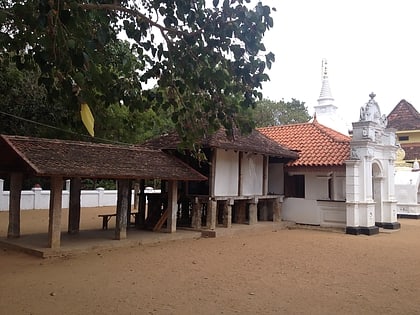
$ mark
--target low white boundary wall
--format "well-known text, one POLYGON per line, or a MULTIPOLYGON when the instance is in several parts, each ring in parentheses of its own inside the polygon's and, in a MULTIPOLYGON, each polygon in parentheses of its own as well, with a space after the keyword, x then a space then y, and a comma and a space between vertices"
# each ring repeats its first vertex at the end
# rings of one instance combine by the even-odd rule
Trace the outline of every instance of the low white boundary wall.
MULTIPOLYGON (((98 188, 95 190, 81 190, 81 207, 93 207, 112 206, 116 206, 117 202, 117 190, 106 190, 103 188, 98 188)), ((49 208, 50 194, 50 190, 42 190, 42 188, 32 188, 32 190, 26 191, 22 191, 21 196, 21 210, 47 209, 49 208)), ((0 211, 9 211, 9 205, 10 191, 4 191, 4 180, 0 179, 0 211)), ((62 208, 69 208, 69 193, 70 181, 66 180, 66 188, 62 193, 62 208)), ((132 190, 132 204, 134 204, 134 190, 132 190)), ((153 189, 151 192, 155 192, 153 189)))

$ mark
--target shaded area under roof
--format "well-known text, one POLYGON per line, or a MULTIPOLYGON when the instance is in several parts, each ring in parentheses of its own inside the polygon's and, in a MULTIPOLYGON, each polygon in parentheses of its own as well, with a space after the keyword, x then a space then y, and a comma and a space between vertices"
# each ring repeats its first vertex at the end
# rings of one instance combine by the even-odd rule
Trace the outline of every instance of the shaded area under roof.
MULTIPOLYGON (((299 154, 295 152, 267 137, 255 129, 250 134, 241 134, 236 129, 232 138, 227 136, 225 129, 219 129, 216 133, 204 138, 200 143, 201 148, 219 148, 259 154, 288 159, 296 159, 299 154)), ((171 133, 163 136, 157 137, 148 141, 143 144, 144 146, 156 149, 158 148, 172 150, 177 149, 181 143, 179 136, 175 133, 171 133)))
POLYGON ((259 128, 258 130, 267 136, 279 143, 293 149, 299 151, 299 159, 289 162, 287 166, 304 167, 320 167, 343 166, 350 155, 350 137, 342 134, 317 122, 315 118, 314 122, 259 128))
POLYGON ((150 179, 198 181, 207 179, 207 178, 175 157, 159 150, 153 150, 135 146, 126 146, 62 140, 56 140, 17 136, 0 135, 0 173, 22 172, 36 176, 52 176, 117 179, 150 179))

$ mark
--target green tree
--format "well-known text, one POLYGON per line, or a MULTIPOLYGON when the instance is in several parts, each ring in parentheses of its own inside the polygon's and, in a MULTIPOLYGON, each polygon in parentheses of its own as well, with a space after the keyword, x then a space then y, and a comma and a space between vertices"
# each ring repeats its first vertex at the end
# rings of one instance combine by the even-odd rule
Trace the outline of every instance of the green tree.
POLYGON ((276 102, 268 99, 264 99, 260 101, 258 101, 253 111, 253 118, 257 127, 262 127, 271 126, 282 125, 307 122, 312 118, 309 114, 304 102, 301 102, 293 98, 290 102, 286 102, 283 100, 276 102))
POLYGON ((210 6, 206 0, 187 1, 183 0, 100 1, 64 0, 2 0, 0 4, 0 21, 2 29, 0 36, 1 58, 11 60, 19 70, 35 70, 38 65, 40 73, 38 82, 45 87, 50 104, 58 99, 60 105, 78 115, 81 102, 87 102, 95 114, 112 105, 123 104, 132 112, 152 110, 156 113, 162 110, 171 115, 171 119, 178 132, 185 138, 196 137, 224 126, 230 128, 239 125, 248 130, 253 126, 246 119, 248 110, 262 95, 260 91, 263 82, 269 79, 265 71, 275 61, 272 52, 266 52, 262 40, 264 33, 273 26, 270 7, 259 2, 254 9, 249 8, 249 0, 213 0, 210 6), (123 30, 132 44, 128 47, 118 46, 118 36, 123 30), (110 55, 114 57, 120 53, 120 59, 109 60, 110 55))

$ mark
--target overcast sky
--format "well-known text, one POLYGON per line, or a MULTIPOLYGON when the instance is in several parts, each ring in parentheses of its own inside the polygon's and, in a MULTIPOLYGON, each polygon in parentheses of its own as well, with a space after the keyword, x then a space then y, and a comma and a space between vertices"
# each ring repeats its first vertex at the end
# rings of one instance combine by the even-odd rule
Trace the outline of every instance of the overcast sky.
POLYGON ((369 99, 369 93, 374 92, 382 113, 388 115, 401 99, 406 99, 420 112, 420 2, 416 0, 353 0, 349 1, 339 0, 261 0, 265 4, 276 7, 277 11, 273 13, 275 27, 268 32, 264 39, 267 49, 276 54, 276 60, 270 72, 271 82, 263 85, 264 96, 272 100, 290 100, 294 98, 305 102, 312 116, 321 88, 321 64, 323 58, 327 59, 329 80, 332 94, 342 116, 350 122, 357 121, 359 117, 359 110, 369 99))

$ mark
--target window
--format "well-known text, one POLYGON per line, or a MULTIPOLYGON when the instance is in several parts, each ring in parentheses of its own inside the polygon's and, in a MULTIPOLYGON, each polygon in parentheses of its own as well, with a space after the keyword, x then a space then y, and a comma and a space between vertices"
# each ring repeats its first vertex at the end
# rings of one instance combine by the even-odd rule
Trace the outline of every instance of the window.
POLYGON ((304 175, 295 175, 291 176, 287 174, 286 173, 285 180, 285 196, 288 197, 305 198, 305 179, 304 175))
POLYGON ((409 140, 409 136, 399 136, 398 139, 400 141, 408 141, 409 140))

